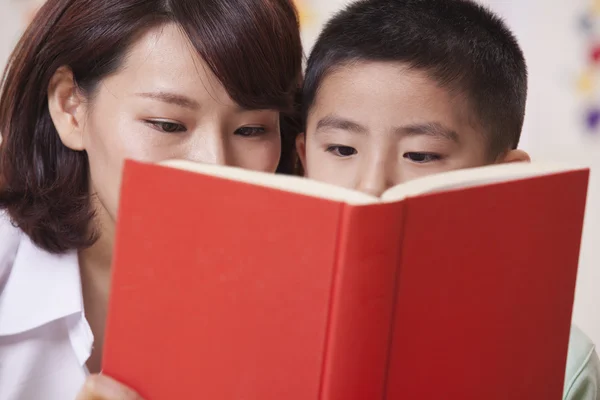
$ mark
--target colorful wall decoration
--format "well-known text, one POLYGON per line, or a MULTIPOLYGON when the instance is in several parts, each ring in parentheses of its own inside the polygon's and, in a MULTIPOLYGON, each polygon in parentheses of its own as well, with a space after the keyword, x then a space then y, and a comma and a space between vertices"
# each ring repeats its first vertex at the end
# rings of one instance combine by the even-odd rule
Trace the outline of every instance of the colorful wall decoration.
POLYGON ((577 92, 583 105, 583 124, 586 132, 593 134, 600 134, 600 0, 590 0, 590 3, 579 17, 577 25, 580 34, 584 41, 585 51, 585 59, 577 80, 577 92))

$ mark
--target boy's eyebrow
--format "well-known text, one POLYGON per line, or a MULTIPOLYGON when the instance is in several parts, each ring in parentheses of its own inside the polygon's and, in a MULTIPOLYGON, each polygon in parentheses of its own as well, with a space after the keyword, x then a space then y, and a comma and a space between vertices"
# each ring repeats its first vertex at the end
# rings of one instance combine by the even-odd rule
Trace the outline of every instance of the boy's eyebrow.
POLYGON ((413 136, 416 135, 425 135, 430 136, 439 137, 455 142, 459 143, 459 136, 454 130, 450 129, 439 123, 435 122, 428 123, 409 125, 403 126, 396 128, 396 132, 401 135, 413 136))
POLYGON ((153 99, 167 103, 194 110, 198 109, 200 107, 197 101, 183 95, 167 92, 145 92, 143 93, 136 93, 136 96, 153 99))
POLYGON ((336 129, 354 132, 363 134, 367 132, 366 128, 358 123, 345 118, 340 117, 333 115, 328 115, 318 121, 316 131, 328 128, 332 129, 336 129))
MULTIPOLYGON (((437 122, 429 122, 402 126, 394 128, 394 132, 402 136, 410 136, 423 135, 443 138, 458 143, 459 141, 459 135, 453 130, 437 122)), ((357 122, 341 117, 334 115, 328 115, 317 122, 316 132, 322 129, 335 129, 364 134, 368 132, 367 128, 357 122)))

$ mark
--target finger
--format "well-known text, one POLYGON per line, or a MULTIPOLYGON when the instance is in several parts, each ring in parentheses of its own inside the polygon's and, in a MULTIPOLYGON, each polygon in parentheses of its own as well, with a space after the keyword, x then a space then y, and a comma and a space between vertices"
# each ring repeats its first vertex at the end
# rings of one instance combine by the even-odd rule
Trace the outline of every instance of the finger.
POLYGON ((101 375, 92 375, 87 378, 81 391, 78 395, 76 400, 142 400, 142 398, 134 391, 107 376, 101 375))

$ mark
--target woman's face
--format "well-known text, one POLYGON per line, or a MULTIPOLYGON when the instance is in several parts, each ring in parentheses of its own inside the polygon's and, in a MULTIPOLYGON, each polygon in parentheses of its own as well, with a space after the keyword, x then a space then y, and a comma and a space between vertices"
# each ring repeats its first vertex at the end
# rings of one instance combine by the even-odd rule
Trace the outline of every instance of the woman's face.
POLYGON ((96 195, 98 212, 114 220, 117 213, 120 182, 123 163, 126 158, 148 162, 156 162, 167 159, 185 159, 203 163, 221 164, 274 173, 279 161, 281 148, 279 126, 279 113, 274 110, 248 110, 241 107, 230 98, 222 85, 195 51, 184 34, 174 25, 167 25, 149 31, 135 42, 118 72, 101 81, 93 97, 80 102, 76 99, 69 100, 67 89, 62 95, 60 74, 50 83, 49 100, 51 114, 63 141, 68 147, 86 151, 89 159, 92 194, 96 195))

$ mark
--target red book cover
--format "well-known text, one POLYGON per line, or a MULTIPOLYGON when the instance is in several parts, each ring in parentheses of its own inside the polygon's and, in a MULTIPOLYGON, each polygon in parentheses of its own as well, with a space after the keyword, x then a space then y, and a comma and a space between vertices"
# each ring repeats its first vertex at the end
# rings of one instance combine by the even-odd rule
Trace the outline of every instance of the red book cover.
POLYGON ((147 400, 190 398, 218 400, 254 399, 258 400, 473 399, 561 399, 588 178, 588 170, 516 166, 494 167, 450 173, 405 184, 376 199, 302 179, 184 164, 165 166, 128 161, 124 170, 103 363, 104 372, 138 391, 147 400))

